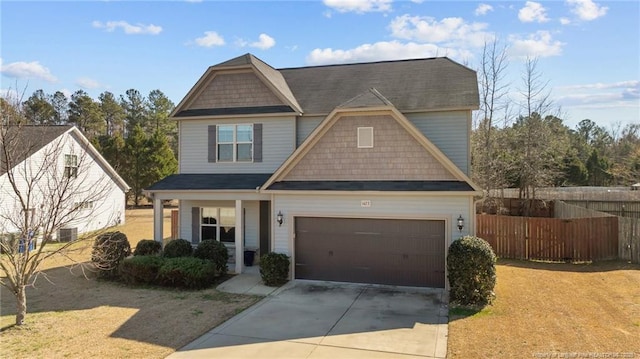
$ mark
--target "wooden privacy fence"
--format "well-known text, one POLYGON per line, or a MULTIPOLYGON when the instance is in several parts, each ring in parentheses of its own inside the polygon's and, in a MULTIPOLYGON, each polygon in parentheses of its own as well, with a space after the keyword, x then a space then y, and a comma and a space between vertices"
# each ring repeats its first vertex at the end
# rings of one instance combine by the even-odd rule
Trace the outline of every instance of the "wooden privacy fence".
POLYGON ((492 247, 498 257, 515 259, 557 261, 593 261, 609 259, 614 259, 618 257, 618 217, 562 219, 546 218, 516 217, 478 214, 476 234, 487 241, 492 247))

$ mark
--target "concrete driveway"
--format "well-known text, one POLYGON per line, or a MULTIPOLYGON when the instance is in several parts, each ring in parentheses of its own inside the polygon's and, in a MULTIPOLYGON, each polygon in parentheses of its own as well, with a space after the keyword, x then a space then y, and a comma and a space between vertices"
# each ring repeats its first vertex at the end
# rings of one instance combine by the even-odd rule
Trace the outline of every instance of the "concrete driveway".
POLYGON ((448 323, 447 299, 444 290, 348 284, 298 280, 289 283, 258 303, 168 357, 172 359, 185 358, 323 358, 445 358, 446 354, 448 323))

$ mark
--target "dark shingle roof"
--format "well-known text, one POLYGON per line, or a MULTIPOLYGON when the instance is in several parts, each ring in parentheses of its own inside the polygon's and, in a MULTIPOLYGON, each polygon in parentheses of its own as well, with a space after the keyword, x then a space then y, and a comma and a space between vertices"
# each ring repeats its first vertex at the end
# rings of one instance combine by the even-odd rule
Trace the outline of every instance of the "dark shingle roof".
POLYGON ((8 155, 10 163, 8 165, 4 153, 0 153, 0 176, 8 171, 9 167, 13 167, 26 159, 55 139, 73 127, 68 125, 58 126, 47 126, 41 125, 37 126, 31 125, 23 126, 11 126, 6 129, 6 132, 0 139, 6 143, 2 147, 7 149, 10 153, 8 155))
MULTIPOLYGON (((374 88, 386 97, 386 101, 391 103, 402 112, 455 109, 476 109, 479 105, 479 99, 476 72, 447 58, 433 58, 307 67, 275 69, 251 54, 246 54, 211 67, 210 70, 252 66, 258 71, 292 104, 293 110, 301 109, 305 114, 327 114, 340 105, 359 96, 374 88)), ((188 112, 180 111, 177 116, 195 116, 188 112)), ((369 96, 367 100, 377 100, 369 96)))
POLYGON ((327 114, 340 104, 361 94, 374 87, 401 111, 446 109, 459 108, 478 108, 479 102, 476 72, 446 58, 423 59, 309 67, 279 69, 305 113, 312 114, 327 114))
POLYGON ((233 115, 252 114, 284 113, 289 112, 295 112, 290 106, 282 105, 278 105, 274 106, 267 106, 245 107, 219 108, 205 109, 194 109, 184 110, 177 113, 176 116, 180 117, 201 116, 233 115))
POLYGON ((154 184, 147 189, 149 191, 175 190, 254 190, 264 184, 271 176, 271 174, 175 174, 167 177, 154 184))
POLYGON ((391 181, 286 181, 276 182, 267 188, 269 190, 304 190, 327 191, 475 191, 468 183, 461 181, 407 181, 393 180, 391 181))

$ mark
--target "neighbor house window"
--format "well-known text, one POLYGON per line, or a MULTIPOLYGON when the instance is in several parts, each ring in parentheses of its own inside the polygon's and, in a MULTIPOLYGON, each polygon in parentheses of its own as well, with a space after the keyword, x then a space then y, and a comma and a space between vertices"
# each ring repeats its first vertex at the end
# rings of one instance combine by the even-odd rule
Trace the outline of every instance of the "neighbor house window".
POLYGON ((358 127, 357 130, 357 147, 360 148, 373 148, 374 139, 373 134, 373 127, 358 127))
POLYGON ((76 202, 74 203, 74 207, 78 209, 92 209, 94 206, 94 202, 92 201, 85 201, 83 202, 76 202))
POLYGON ((78 167, 78 162, 77 155, 65 155, 64 160, 65 158, 65 167, 64 171, 65 177, 70 178, 75 178, 77 177, 78 167))
POLYGON ((253 159, 253 125, 245 125, 220 125, 217 129, 217 146, 218 162, 251 162, 253 159))
POLYGON ((206 207, 201 209, 201 240, 211 239, 220 241, 224 243, 235 243, 235 208, 220 208, 206 207))

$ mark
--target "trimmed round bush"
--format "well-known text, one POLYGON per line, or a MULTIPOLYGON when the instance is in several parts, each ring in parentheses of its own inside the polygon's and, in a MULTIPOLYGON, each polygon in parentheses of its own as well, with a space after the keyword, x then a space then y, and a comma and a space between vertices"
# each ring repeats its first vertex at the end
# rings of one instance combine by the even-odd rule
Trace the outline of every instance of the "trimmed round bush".
POLYGON ((139 256, 160 255, 162 252, 162 244, 154 240, 143 239, 138 242, 136 246, 135 250, 133 254, 135 256, 139 256))
POLYGON ((155 283, 160 267, 164 264, 165 258, 154 255, 148 255, 146 256, 136 256, 125 258, 120 265, 120 279, 126 283, 133 284, 155 284, 155 283))
POLYGON ((494 252, 489 243, 483 239, 473 236, 465 236, 453 242, 448 250, 447 265, 450 288, 450 298, 452 302, 467 306, 489 305, 495 296, 494 291, 496 280, 496 271, 495 267, 496 257, 494 252))
POLYGON ((118 269, 121 262, 131 254, 131 249, 130 244, 125 234, 119 231, 103 233, 97 236, 93 245, 91 259, 93 263, 98 270, 98 276, 104 278, 114 278, 118 276, 118 269))
POLYGON ((286 254, 272 252, 261 256, 260 259, 260 271, 261 277, 265 285, 270 286, 280 286, 287 282, 289 270, 290 260, 286 254))
POLYGON ((223 275, 227 273, 227 263, 229 257, 227 247, 222 243, 218 241, 214 240, 204 240, 199 243, 193 254, 197 258, 208 260, 212 261, 215 266, 218 275, 223 275))
POLYGON ((157 282, 163 286, 178 287, 190 289, 206 288, 214 282, 216 269, 214 264, 210 261, 192 257, 179 257, 175 258, 165 258, 163 263, 158 272, 157 282))
POLYGON ((170 258, 185 257, 191 256, 193 249, 191 244, 189 241, 182 239, 176 239, 170 241, 165 245, 163 253, 164 257, 170 258))

